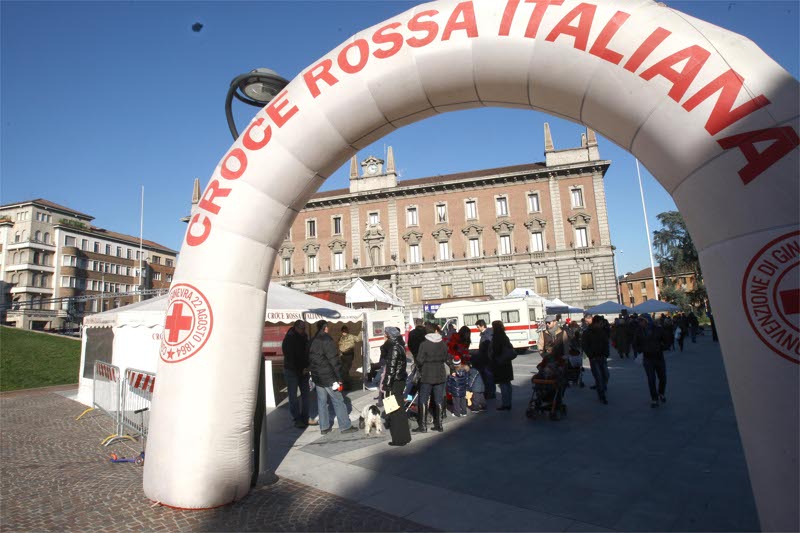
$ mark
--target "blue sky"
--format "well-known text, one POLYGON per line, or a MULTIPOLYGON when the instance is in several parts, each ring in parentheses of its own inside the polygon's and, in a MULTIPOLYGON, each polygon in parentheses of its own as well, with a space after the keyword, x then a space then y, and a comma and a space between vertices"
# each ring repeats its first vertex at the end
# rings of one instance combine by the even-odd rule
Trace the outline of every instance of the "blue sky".
MULTIPOLYGON (((0 204, 42 197, 96 216, 95 225, 138 236, 140 186, 145 185, 145 237, 178 250, 186 227, 178 219, 188 213, 193 179, 199 177, 203 186, 232 141, 225 122, 224 99, 229 82, 234 76, 260 66, 270 67, 289 79, 354 33, 412 7, 412 2, 379 1, 357 2, 2 2, 0 9, 0 204), (205 25, 198 34, 190 29, 195 21, 205 25)), ((543 122, 550 121, 557 149, 579 145, 582 127, 538 112, 502 109, 478 109, 435 117, 399 130, 359 153, 360 159, 371 153, 381 156, 385 145, 393 145, 400 174, 406 179, 543 160, 543 122)), ((798 1, 683 1, 667 5, 749 37, 792 74, 798 77, 798 1)), ((633 156, 600 138, 601 156, 613 162, 605 180, 612 238, 619 251, 618 272, 634 271, 650 265, 633 156)), ((642 168, 651 231, 658 228, 656 213, 676 208, 665 190, 642 168)), ((324 189, 347 187, 347 167, 330 177, 324 189)), ((256 110, 240 104, 234 108, 241 128, 256 110)))

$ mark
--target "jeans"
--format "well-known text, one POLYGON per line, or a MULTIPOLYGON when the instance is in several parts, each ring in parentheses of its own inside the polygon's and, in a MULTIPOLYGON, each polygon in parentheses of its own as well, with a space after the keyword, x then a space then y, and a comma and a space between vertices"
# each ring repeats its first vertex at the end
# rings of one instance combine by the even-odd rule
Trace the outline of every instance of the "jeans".
POLYGON ((466 415, 466 397, 457 397, 453 396, 453 414, 458 416, 459 415, 466 415))
POLYGON ((420 386, 418 402, 420 406, 427 406, 429 399, 432 395, 434 403, 435 404, 444 408, 445 384, 446 383, 432 384, 421 383, 420 386))
POLYGON ((501 397, 501 406, 510 408, 512 401, 512 387, 510 382, 498 384, 500 389, 501 397))
POLYGON ((308 376, 299 375, 296 371, 288 368, 284 368, 284 376, 287 386, 290 413, 295 422, 307 423, 309 420, 309 387, 308 376), (297 397, 298 387, 300 392, 300 403, 297 397))
POLYGON ((318 411, 319 411, 319 425, 321 430, 331 429, 332 423, 329 418, 328 403, 328 398, 330 397, 339 426, 339 430, 345 430, 351 427, 351 422, 349 418, 343 396, 341 392, 334 390, 330 387, 324 387, 317 385, 316 387, 318 411))
POLYGON ((607 385, 609 380, 609 375, 607 359, 603 357, 599 358, 594 358, 590 359, 590 366, 592 374, 594 378, 597 391, 599 396, 603 397, 607 389, 607 385))
POLYGON ((485 395, 486 399, 494 399, 496 395, 496 388, 493 374, 490 368, 488 366, 479 370, 485 385, 485 395))
POLYGON ((663 360, 644 359, 643 364, 647 377, 651 398, 654 402, 658 399, 658 395, 662 396, 665 394, 666 378, 666 370, 665 361, 663 360), (656 378, 658 378, 658 388, 656 388, 656 378))
POLYGON ((478 410, 482 410, 486 409, 486 402, 485 398, 484 393, 473 392, 472 403, 471 409, 475 411, 478 410))

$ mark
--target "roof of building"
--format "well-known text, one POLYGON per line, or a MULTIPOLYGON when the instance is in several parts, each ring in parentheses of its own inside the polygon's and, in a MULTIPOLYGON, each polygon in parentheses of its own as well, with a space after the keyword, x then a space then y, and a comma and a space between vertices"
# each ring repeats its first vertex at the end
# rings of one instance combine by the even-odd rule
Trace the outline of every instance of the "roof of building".
MULTIPOLYGON (((434 185, 454 181, 491 176, 502 174, 507 174, 532 170, 538 170, 548 168, 542 163, 529 163, 525 164, 456 173, 425 177, 401 181, 398 182, 397 188, 408 187, 417 187, 427 185, 434 185)), ((310 201, 326 198, 351 194, 349 188, 343 188, 317 193, 311 197, 310 201)))
MULTIPOLYGON (((652 279, 651 267, 647 267, 643 269, 634 273, 629 273, 625 275, 621 281, 632 281, 641 280, 652 279)), ((660 266, 655 266, 655 278, 662 278, 664 275, 661 270, 660 266)), ((679 273, 673 275, 689 275, 694 274, 691 272, 685 272, 679 273)))
POLYGON ((0 209, 18 205, 31 204, 35 204, 68 213, 72 214, 78 217, 90 220, 94 220, 94 217, 48 200, 40 198, 37 199, 20 201, 7 204, 0 206, 0 209))
MULTIPOLYGON (((83 233, 91 234, 97 236, 132 244, 138 247, 139 243, 139 237, 124 234, 93 226, 89 226, 85 228, 77 227, 69 224, 61 225, 61 227, 83 233)), ((143 247, 164 252, 171 254, 176 255, 178 252, 153 241, 143 239, 142 242, 143 247)))

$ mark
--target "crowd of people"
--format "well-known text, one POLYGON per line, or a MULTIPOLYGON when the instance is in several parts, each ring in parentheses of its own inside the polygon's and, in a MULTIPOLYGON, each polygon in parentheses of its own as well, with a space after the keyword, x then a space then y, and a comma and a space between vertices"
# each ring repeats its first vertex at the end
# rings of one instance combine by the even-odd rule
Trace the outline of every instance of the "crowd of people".
MULTIPOLYGON (((403 446, 412 440, 408 419, 417 419, 413 433, 442 432, 448 403, 452 405, 452 415, 458 418, 487 411, 487 400, 494 400, 499 389, 498 411, 511 411, 512 405, 513 360, 518 356, 500 320, 489 324, 479 319, 475 325, 480 335, 478 349, 470 351, 472 330, 466 325, 457 330, 451 323, 445 332, 438 324, 418 320, 406 340, 398 327, 385 327, 385 343, 381 346, 380 369, 376 375, 377 401, 387 406, 385 420, 392 436, 390 445, 403 446)), ((700 326, 694 313, 654 316, 623 313, 610 323, 604 316, 587 314, 580 320, 561 320, 561 315, 547 315, 537 343, 541 357, 532 383, 553 383, 553 406, 559 404, 570 381, 569 368, 577 372, 577 380, 582 388, 583 356, 588 359, 598 401, 609 404, 609 359, 612 347, 620 358, 638 358, 641 354, 653 409, 666 403, 666 366, 664 352, 678 348, 683 351, 686 336, 695 342, 700 326)), ((297 428, 318 424, 322 434, 328 434, 334 426, 329 414, 331 405, 340 431, 346 433, 357 431, 347 413, 343 392, 348 386, 356 345, 361 341, 344 326, 337 344, 331 336, 325 320, 316 323, 316 334, 309 340, 304 321, 297 321, 288 331, 283 341, 284 371, 289 399, 289 410, 297 428), (312 392, 317 399, 314 405, 311 401, 312 392)))

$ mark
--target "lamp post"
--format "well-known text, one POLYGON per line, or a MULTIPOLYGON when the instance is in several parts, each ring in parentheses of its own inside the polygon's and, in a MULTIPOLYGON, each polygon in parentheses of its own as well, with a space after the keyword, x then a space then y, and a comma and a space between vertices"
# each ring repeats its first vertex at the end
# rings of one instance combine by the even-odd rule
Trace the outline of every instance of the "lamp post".
MULTIPOLYGON (((622 300, 619 280, 616 267, 615 252, 618 249, 613 245, 611 246, 612 254, 612 261, 614 273, 614 278, 615 284, 618 300, 618 304, 623 305, 622 300)), ((624 253, 620 249, 619 254, 624 253)))
POLYGON ((650 235, 644 196, 643 191, 640 169, 638 159, 635 159, 638 179, 643 209, 646 232, 651 268, 651 272, 654 288, 655 299, 659 300, 659 295, 654 266, 653 254, 650 235))
POLYGON ((267 104, 282 90, 290 83, 284 78, 274 71, 266 68, 257 68, 248 73, 239 75, 232 80, 226 97, 225 106, 226 117, 230 131, 234 139, 238 139, 239 134, 234 121, 232 111, 232 102, 234 97, 238 100, 252 106, 262 108, 267 104))

